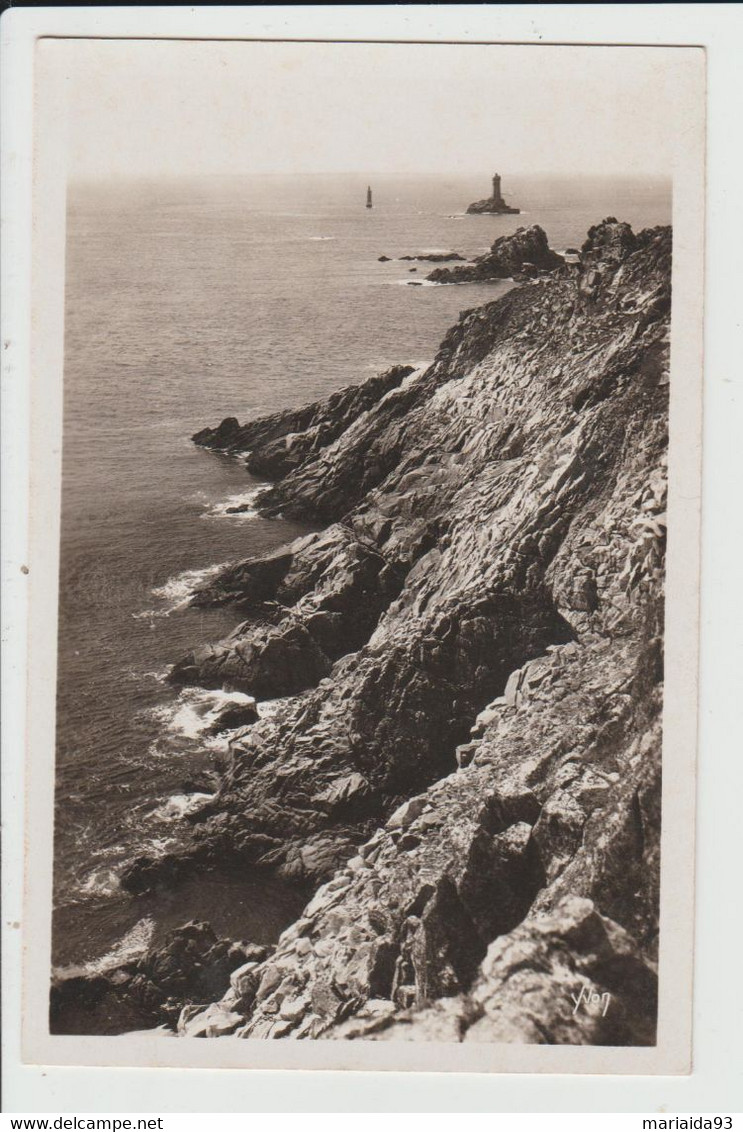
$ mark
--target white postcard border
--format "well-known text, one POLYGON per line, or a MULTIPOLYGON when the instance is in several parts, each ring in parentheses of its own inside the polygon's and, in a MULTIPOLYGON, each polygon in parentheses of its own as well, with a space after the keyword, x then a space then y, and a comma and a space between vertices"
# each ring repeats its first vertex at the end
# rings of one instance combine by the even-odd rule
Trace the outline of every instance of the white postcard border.
MULTIPOLYGON (((683 586, 683 601, 696 604, 696 580, 688 565, 696 561, 700 459, 699 428, 701 426, 698 414, 689 433, 677 430, 674 448, 678 452, 680 443, 683 443, 685 456, 679 460, 674 471, 672 457, 672 474, 679 487, 676 500, 684 502, 683 524, 671 522, 671 532, 678 529, 679 539, 675 552, 669 548, 669 593, 677 586, 683 586), (673 563, 685 560, 688 567, 673 578, 673 563)), ((691 271, 688 279, 689 298, 696 297, 698 303, 698 284, 702 269, 702 233, 700 224, 687 247, 678 244, 678 224, 674 235, 677 236, 674 257, 674 327, 673 327, 673 358, 674 373, 672 420, 677 422, 687 418, 679 407, 679 398, 699 398, 698 369, 701 355, 701 334, 688 336, 691 320, 680 322, 685 285, 683 277, 678 278, 677 263, 685 258, 691 271), (685 381, 690 382, 684 393, 685 381), (692 273, 697 272, 696 282, 692 273)), ((44 614, 47 633, 56 620, 56 555, 47 553, 49 534, 54 545, 58 542, 58 496, 43 490, 38 496, 34 491, 34 519, 37 521, 37 530, 43 529, 42 541, 36 547, 36 554, 32 546, 30 560, 32 568, 29 584, 39 588, 32 591, 35 594, 32 616, 36 617, 36 609, 44 614), (43 510, 37 504, 44 495, 43 510)), ((693 636, 688 631, 689 621, 675 642, 686 659, 684 670, 677 674, 685 694, 685 701, 669 708, 668 697, 666 701, 666 744, 670 735, 678 734, 678 741, 685 750, 686 769, 693 765, 693 742, 689 745, 688 738, 696 733, 694 700, 696 695, 695 630, 693 636)), ((681 853, 670 850, 668 844, 664 844, 664 859, 672 865, 671 875, 668 875, 664 865, 664 932, 670 933, 680 942, 675 960, 688 965, 690 957, 688 945, 683 955, 684 941, 673 933, 679 923, 689 918, 688 900, 685 906, 679 903, 669 905, 666 896, 670 891, 673 896, 678 894, 678 886, 683 890, 685 876, 688 882, 688 863, 693 859, 693 842, 683 847, 681 853)), ((45 394, 44 400, 33 408, 34 428, 37 430, 36 440, 48 459, 40 477, 45 485, 55 480, 58 485, 59 447, 57 437, 54 435, 55 403, 45 394)), ((606 1050, 579 1050, 552 1048, 535 1051, 533 1047, 526 1047, 530 1061, 535 1053, 568 1055, 567 1063, 560 1065, 554 1061, 538 1068, 549 1072, 607 1072, 606 1050), (578 1070, 569 1064, 571 1053, 578 1053, 582 1059, 589 1055, 578 1070)), ((63 250, 63 210, 48 210, 36 235, 43 241, 46 238, 41 259, 42 264, 49 264, 49 256, 59 254, 60 243, 63 250)), ((684 192, 691 191, 692 207, 695 202, 698 209, 704 187, 694 177, 700 171, 692 168, 685 171, 690 175, 676 180, 675 209, 684 209, 690 201, 684 201, 684 192), (679 192, 679 184, 685 187, 679 192)), ((678 796, 678 788, 667 776, 663 805, 675 805, 688 830, 693 828, 693 796, 678 796)), ((243 1067, 245 1064, 245 1046, 259 1046, 279 1049, 289 1043, 237 1043, 221 1040, 214 1043, 198 1043, 203 1052, 204 1045, 213 1046, 213 1055, 217 1059, 212 1064, 224 1065, 231 1059, 226 1054, 227 1046, 239 1045, 242 1057, 238 1064, 243 1067)), ((683 1022, 679 1028, 676 1022, 668 1038, 675 1041, 674 1059, 666 1063, 665 1072, 684 1072, 684 1055, 683 1054, 689 1023, 683 1022)), ((34 688, 39 697, 46 697, 54 686, 54 670, 45 664, 41 667, 36 663, 33 671, 34 688)), ((60 291, 56 290, 50 277, 46 282, 44 316, 50 316, 59 329, 59 320, 61 319, 60 291)), ((633 1073, 650 1073, 659 1071, 649 1066, 655 1050, 611 1051, 612 1054, 639 1054, 640 1058, 620 1071, 633 1073)), ((359 1043, 321 1043, 327 1049, 334 1052, 333 1067, 341 1065, 353 1069, 353 1056, 347 1056, 359 1043), (336 1056, 342 1045, 342 1056, 336 1056)), ((47 731, 37 730, 45 724, 36 706, 40 700, 34 695, 28 722, 37 742, 49 743, 48 719, 46 722, 47 731)), ((505 1055, 502 1061, 500 1054, 518 1053, 524 1050, 511 1047, 488 1047, 487 1054, 491 1056, 494 1048, 498 1049, 498 1071, 513 1072, 518 1067, 505 1055)), ((34 861, 35 846, 39 847, 37 811, 33 810, 31 828, 37 835, 28 839, 29 860, 34 861)), ((105 1060, 89 1060, 92 1052, 68 1048, 74 1054, 69 1060, 73 1063, 106 1064, 105 1060)), ((35 368, 40 367, 50 374, 56 368, 53 354, 35 355, 35 368)), ((131 9, 107 10, 105 14, 113 16, 117 31, 106 29, 107 34, 121 34, 121 18, 131 9)), ((660 1037, 664 1045, 664 1026, 667 1030, 671 1014, 668 1012, 668 1004, 661 998, 660 1037)), ((436 1068, 446 1068, 453 1072, 464 1067, 456 1064, 450 1055, 462 1047, 451 1047, 446 1051, 447 1064, 436 1068)), ((172 1046, 187 1047, 193 1043, 164 1038, 170 1051, 164 1057, 172 1063, 172 1046)), ((151 1066, 164 1064, 160 1051, 150 1050, 145 1063, 151 1066)), ((43 808, 44 796, 35 782, 31 804, 43 808)), ((691 131, 702 129, 702 111, 698 114, 696 122, 687 123, 691 131)), ((54 1040, 72 1044, 89 1042, 90 1039, 63 1038, 54 1040)), ((57 1055, 47 1048, 39 1051, 53 1056, 44 1059, 51 1063, 57 1060, 57 1055)), ((473 1069, 472 1048, 468 1050, 466 1069, 473 1069)), ((399 1056, 395 1056, 387 1068, 398 1069, 400 1066, 399 1056)), ((35 334, 33 340, 35 349, 46 349, 35 334)), ((304 1050, 299 1065, 303 1068, 309 1064, 304 1050)), ((411 1064, 410 1068, 424 1069, 428 1067, 416 1059, 417 1064, 411 1064)), ((19 354, 13 355, 16 372, 20 369, 19 354)), ((86 15, 99 19, 102 11, 86 12, 86 15)), ((125 1039, 95 1039, 96 1044, 102 1041, 125 1042, 125 1039)), ((120 1066, 128 1060, 124 1055, 121 1060, 116 1060, 120 1066)), ((690 613, 692 627, 695 623, 695 613, 690 613)), ((667 822, 664 822, 664 839, 667 838, 667 822)), ((43 787, 49 804, 49 788, 43 787)), ((257 1067, 260 1062, 251 1058, 251 1064, 257 1067)), ((364 1068, 383 1067, 367 1063, 364 1068)), ((492 1068, 492 1056, 489 1057, 491 1064, 480 1068, 492 1068)), ((45 326, 49 327, 50 319, 45 317, 45 326)), ((162 10, 151 10, 162 17, 162 10)), ((617 1072, 616 1064, 612 1064, 611 1071, 617 1072)), ((32 927, 27 919, 23 927, 32 927)), ((40 948, 34 947, 35 954, 40 954, 40 948)), ((530 1064, 528 1071, 534 1071, 535 1066, 530 1064)), ((61 16, 59 11, 53 12, 54 17, 61 16)), ((363 1043, 367 1048, 375 1043, 363 1043)), ((168 17, 176 14, 170 9, 168 17)), ((36 654, 37 661, 43 654, 36 654)), ((46 159, 49 160, 51 155, 47 152, 46 159)), ((305 1048, 309 1043, 300 1043, 305 1048)), ((37 775, 32 773, 32 781, 37 775)))

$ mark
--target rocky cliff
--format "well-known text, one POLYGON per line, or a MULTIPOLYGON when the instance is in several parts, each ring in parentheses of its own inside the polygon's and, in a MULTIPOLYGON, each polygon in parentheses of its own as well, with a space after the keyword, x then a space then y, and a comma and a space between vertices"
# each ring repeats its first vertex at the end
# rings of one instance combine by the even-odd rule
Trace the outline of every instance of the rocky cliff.
POLYGON ((654 1042, 658 908, 665 474, 671 258, 670 228, 634 233, 612 220, 590 230, 579 276, 553 272, 461 316, 425 373, 401 367, 317 405, 244 425, 231 418, 194 440, 249 454, 248 467, 276 480, 257 503, 266 515, 302 516, 323 527, 274 554, 230 568, 197 595, 197 602, 234 603, 244 618, 227 640, 196 648, 173 667, 174 681, 241 689, 261 699, 285 697, 276 715, 233 732, 230 764, 214 801, 194 817, 190 852, 134 862, 123 881, 136 892, 202 868, 268 869, 316 889, 309 905, 268 957, 251 956, 232 973, 230 988, 218 1002, 196 1001, 182 1011, 180 1033, 242 1036, 646 1044, 654 1042))

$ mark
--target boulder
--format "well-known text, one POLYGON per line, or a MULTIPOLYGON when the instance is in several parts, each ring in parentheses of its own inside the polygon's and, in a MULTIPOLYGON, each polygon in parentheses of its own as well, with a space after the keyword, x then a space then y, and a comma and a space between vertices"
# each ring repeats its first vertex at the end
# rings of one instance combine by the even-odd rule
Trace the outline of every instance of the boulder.
POLYGON ((221 710, 208 729, 209 734, 216 735, 226 731, 245 727, 256 722, 259 718, 259 714, 255 700, 251 698, 250 702, 232 704, 221 710))
POLYGON ((242 1016, 222 1007, 216 1002, 203 1009, 198 1007, 185 1007, 181 1013, 177 1026, 178 1036, 192 1038, 209 1038, 225 1036, 233 1033, 242 1022, 242 1016))
POLYGON ((238 420, 232 416, 224 419, 216 428, 205 428, 193 435, 192 439, 195 444, 220 449, 228 448, 234 441, 239 431, 240 427, 238 420))

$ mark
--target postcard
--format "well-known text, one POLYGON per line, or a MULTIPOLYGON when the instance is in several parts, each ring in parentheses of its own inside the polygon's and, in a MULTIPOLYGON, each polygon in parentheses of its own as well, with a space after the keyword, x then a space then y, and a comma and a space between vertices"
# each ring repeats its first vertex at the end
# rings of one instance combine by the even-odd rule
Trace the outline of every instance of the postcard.
POLYGON ((29 1064, 681 1074, 690 1068, 702 351, 705 57, 702 48, 483 43, 43 37, 36 42, 29 622, 23 1042, 29 1064))

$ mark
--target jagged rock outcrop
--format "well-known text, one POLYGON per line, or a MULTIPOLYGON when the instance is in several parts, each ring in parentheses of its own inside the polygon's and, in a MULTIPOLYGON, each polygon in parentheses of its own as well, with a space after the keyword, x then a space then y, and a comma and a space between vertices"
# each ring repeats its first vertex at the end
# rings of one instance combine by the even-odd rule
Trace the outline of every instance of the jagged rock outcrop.
MULTIPOLYGON (((404 262, 416 261, 440 263, 442 262, 465 261, 465 257, 456 252, 431 252, 433 253, 408 254, 398 257, 399 261, 404 262)), ((382 255, 378 257, 378 262, 391 262, 392 257, 382 255)))
MULTIPOLYGON (((170 932, 161 945, 149 948, 140 958, 115 964, 95 975, 58 976, 52 983, 50 1003, 50 1025, 52 1032, 70 1032, 68 1014, 73 1011, 86 1017, 86 1032, 91 1032, 92 1019, 98 1017, 97 1033, 116 1032, 116 1022, 122 1018, 137 1019, 142 1026, 162 1024, 175 1025, 184 1008, 195 1002, 198 1014, 229 987, 232 972, 248 963, 256 967, 269 956, 271 948, 250 943, 219 940, 209 923, 193 921, 170 932)), ((235 1026, 242 1021, 240 1016, 235 1017, 235 1026)))
MULTIPOLYGON (((304 517, 327 525, 268 558, 233 567, 201 592, 199 602, 232 602, 250 614, 223 643, 191 653, 173 669, 177 679, 287 697, 277 713, 233 734, 229 769, 214 800, 193 817, 193 844, 186 856, 139 861, 127 880, 136 889, 192 862, 263 868, 318 887, 302 917, 283 934, 274 953, 205 1010, 181 1016, 182 1032, 226 1025, 243 1036, 649 1044, 654 1040, 659 871, 663 592, 671 242, 670 228, 638 233, 610 219, 589 232, 578 277, 555 272, 461 316, 426 373, 409 375, 284 475, 259 502, 266 512, 304 517)), ((254 453, 275 441, 272 421, 252 424, 254 453)), ((331 401, 313 408, 311 429, 335 428, 331 401)))
POLYGON ((564 899, 549 916, 531 918, 491 944, 474 983, 465 994, 442 998, 418 1010, 400 1011, 369 1003, 355 1017, 330 1029, 324 1037, 398 1041, 481 1042, 618 1046, 653 1044, 657 1003, 657 982, 655 973, 626 931, 598 913, 590 901, 574 897, 564 899))
POLYGON ((465 257, 458 253, 454 252, 444 252, 442 253, 429 253, 413 255, 404 255, 398 258, 402 261, 416 261, 440 263, 441 262, 464 261, 465 257))
POLYGON ((562 267, 563 259, 550 249, 546 233, 538 224, 527 228, 519 227, 514 234, 499 237, 492 245, 490 252, 466 264, 452 268, 437 268, 427 276, 428 280, 443 284, 478 282, 493 280, 514 279, 521 281, 562 267))
POLYGON ((252 474, 269 478, 281 476, 296 467, 312 453, 317 453, 337 439, 358 417, 369 409, 414 371, 411 366, 395 366, 385 373, 374 377, 361 385, 352 385, 336 392, 325 402, 314 403, 297 410, 286 410, 241 426, 236 418, 225 418, 218 427, 203 429, 192 437, 195 444, 228 452, 245 454, 247 468, 252 474))

